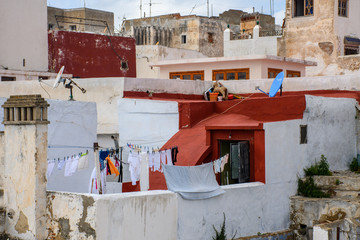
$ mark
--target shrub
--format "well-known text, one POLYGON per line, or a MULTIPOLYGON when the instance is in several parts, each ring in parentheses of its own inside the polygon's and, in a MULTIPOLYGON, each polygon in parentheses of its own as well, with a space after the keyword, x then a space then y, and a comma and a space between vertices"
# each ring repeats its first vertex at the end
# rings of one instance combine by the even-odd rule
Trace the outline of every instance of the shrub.
POLYGON ((357 158, 353 158, 352 162, 350 164, 350 171, 355 172, 359 172, 360 169, 358 168, 360 168, 359 165, 357 158))
POLYGON ((321 155, 321 159, 320 162, 315 162, 315 164, 310 166, 310 167, 304 169, 305 175, 306 176, 322 175, 327 176, 331 176, 332 174, 330 170, 329 169, 329 165, 327 161, 327 158, 323 155, 321 155))
MULTIPOLYGON (((211 238, 214 240, 227 240, 227 237, 225 231, 226 231, 225 224, 226 219, 225 214, 226 213, 222 213, 224 214, 224 218, 223 223, 221 226, 220 231, 217 231, 217 230, 214 226, 213 224, 213 228, 215 232, 216 236, 211 238)), ((233 240, 236 234, 237 233, 235 233, 232 239, 233 240)))
POLYGON ((320 190, 320 189, 314 182, 314 180, 312 176, 310 176, 306 178, 305 181, 300 178, 298 178, 298 195, 305 196, 303 197, 320 198, 326 198, 330 197, 330 194, 324 192, 320 190))

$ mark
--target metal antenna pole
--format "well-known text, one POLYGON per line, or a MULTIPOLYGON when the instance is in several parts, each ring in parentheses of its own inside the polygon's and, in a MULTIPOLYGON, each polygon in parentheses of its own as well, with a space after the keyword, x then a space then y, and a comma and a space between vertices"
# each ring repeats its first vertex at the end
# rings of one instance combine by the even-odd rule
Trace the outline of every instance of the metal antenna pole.
POLYGON ((151 0, 150 0, 149 5, 149 9, 150 9, 149 13, 150 13, 149 17, 151 17, 151 7, 152 5, 151 0))
POLYGON ((207 15, 209 18, 209 0, 207 0, 207 15))
POLYGON ((140 18, 142 18, 142 0, 140 0, 140 18))

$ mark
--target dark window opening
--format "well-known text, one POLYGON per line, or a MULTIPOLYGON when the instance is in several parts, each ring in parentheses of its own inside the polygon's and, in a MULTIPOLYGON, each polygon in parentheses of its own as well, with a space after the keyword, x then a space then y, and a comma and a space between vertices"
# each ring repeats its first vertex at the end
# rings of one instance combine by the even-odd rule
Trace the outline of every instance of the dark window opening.
POLYGON ((248 141, 221 141, 220 144, 221 148, 220 149, 220 155, 222 156, 228 153, 229 155, 229 159, 227 164, 225 164, 224 170, 220 176, 220 184, 223 185, 242 183, 249 182, 250 180, 250 147, 248 141))
POLYGON ((347 12, 348 12, 347 8, 348 4, 348 0, 338 0, 338 16, 346 17, 348 16, 347 12))
POLYGON ((72 31, 76 31, 76 25, 70 25, 70 30, 72 31))
POLYGON ((127 61, 123 60, 121 62, 121 70, 128 70, 128 61, 126 60, 127 61))
POLYGON ((307 125, 300 125, 300 144, 307 144, 307 125))
POLYGON ((54 28, 54 24, 48 24, 48 30, 53 30, 54 28))
POLYGON ((303 16, 308 16, 313 15, 313 0, 293 0, 293 8, 294 6, 293 13, 294 17, 303 16))
POLYGON ((345 45, 344 50, 344 55, 354 55, 359 54, 359 46, 353 45, 345 45))
POLYGON ((186 40, 186 35, 181 35, 181 44, 186 44, 187 38, 186 40))
POLYGON ((1 81, 16 81, 16 77, 2 76, 1 79, 1 81))
POLYGON ((214 43, 213 34, 214 33, 208 33, 208 43, 214 43))
POLYGON ((41 80, 47 80, 50 78, 47 76, 39 76, 38 79, 41 80))

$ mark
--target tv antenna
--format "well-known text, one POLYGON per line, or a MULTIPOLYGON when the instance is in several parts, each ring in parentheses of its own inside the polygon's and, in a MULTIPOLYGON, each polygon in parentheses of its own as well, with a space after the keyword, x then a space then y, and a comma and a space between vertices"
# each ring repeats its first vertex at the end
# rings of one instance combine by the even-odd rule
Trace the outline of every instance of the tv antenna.
POLYGON ((69 99, 70 101, 74 101, 73 94, 73 85, 80 89, 83 94, 87 92, 86 91, 85 89, 80 87, 75 81, 70 78, 63 78, 61 77, 65 66, 62 66, 58 73, 54 83, 53 88, 57 88, 61 82, 62 84, 63 82, 64 87, 69 89, 70 90, 70 94, 69 99))
POLYGON ((270 97, 275 97, 280 88, 280 96, 282 96, 282 84, 284 77, 284 72, 280 72, 276 77, 273 82, 270 89, 269 93, 267 93, 262 90, 258 87, 256 87, 256 90, 258 90, 263 93, 269 96, 270 97))
POLYGON ((151 9, 153 4, 162 4, 160 3, 152 3, 151 0, 149 0, 149 15, 150 13, 149 17, 151 17, 151 9))

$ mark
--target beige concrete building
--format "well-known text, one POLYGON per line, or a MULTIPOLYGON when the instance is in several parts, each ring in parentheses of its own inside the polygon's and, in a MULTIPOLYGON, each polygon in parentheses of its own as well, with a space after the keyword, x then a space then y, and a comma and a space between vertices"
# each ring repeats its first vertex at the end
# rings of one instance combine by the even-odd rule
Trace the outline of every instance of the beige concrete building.
POLYGON ((86 32, 103 33, 109 30, 113 35, 114 31, 114 13, 105 11, 86 8, 64 9, 48 7, 48 29, 50 30, 54 29, 86 32))
MULTIPOLYGON (((164 46, 174 48, 179 48, 198 51, 207 56, 212 57, 223 56, 223 33, 228 23, 224 20, 218 17, 207 17, 192 15, 186 16, 182 16, 178 13, 171 14, 153 17, 128 20, 126 20, 123 29, 122 29, 125 35, 135 37, 137 45, 154 45, 158 44, 164 46)), ((238 11, 238 15, 242 14, 242 11, 238 11)))
POLYGON ((311 76, 324 75, 349 74, 360 71, 360 58, 359 54, 360 36, 360 16, 358 13, 360 9, 360 2, 353 0, 286 0, 285 27, 281 46, 278 55, 282 56, 314 61, 318 62, 318 66, 307 68, 307 74, 311 76))

